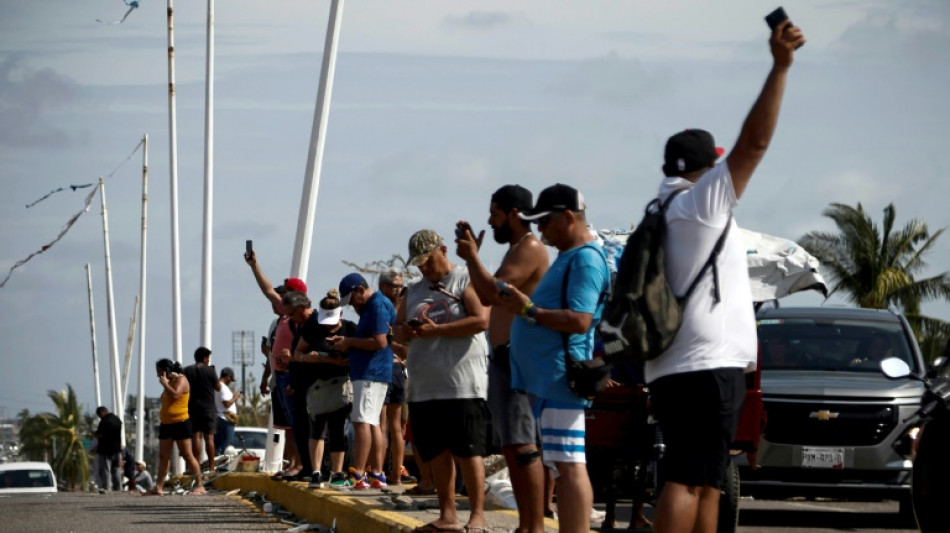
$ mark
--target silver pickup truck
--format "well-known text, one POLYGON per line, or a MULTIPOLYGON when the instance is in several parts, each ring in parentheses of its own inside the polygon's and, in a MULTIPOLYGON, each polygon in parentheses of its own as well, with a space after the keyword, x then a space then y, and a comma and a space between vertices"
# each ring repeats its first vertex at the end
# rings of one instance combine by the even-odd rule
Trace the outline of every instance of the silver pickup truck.
POLYGON ((897 312, 883 310, 814 307, 764 309, 757 314, 762 366, 761 386, 767 421, 758 446, 757 469, 740 467, 741 493, 760 497, 825 496, 863 500, 898 499, 902 515, 912 516, 910 501, 911 448, 918 429, 906 422, 919 406, 924 384, 911 378, 889 380, 880 372, 879 361, 889 356, 903 359, 917 376, 926 372, 921 353, 906 319, 897 312))

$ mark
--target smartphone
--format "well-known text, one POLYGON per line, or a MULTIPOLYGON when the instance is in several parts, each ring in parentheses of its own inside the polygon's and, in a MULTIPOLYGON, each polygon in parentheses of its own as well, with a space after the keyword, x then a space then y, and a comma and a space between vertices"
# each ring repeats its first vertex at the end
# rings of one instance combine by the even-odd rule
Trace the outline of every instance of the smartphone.
POLYGON ((776 9, 767 15, 766 14, 765 20, 769 28, 773 30, 779 26, 784 21, 788 20, 788 17, 783 7, 780 6, 776 9))
POLYGON ((253 249, 252 240, 246 240, 246 252, 247 254, 251 254, 253 253, 253 249))
POLYGON ((407 325, 413 328, 419 327, 423 324, 422 321, 417 318, 412 318, 406 322, 407 325))
POLYGON ((455 234, 458 239, 464 238, 465 237, 465 233, 462 229, 456 228, 455 230, 455 234))
POLYGON ((504 295, 510 295, 512 294, 509 288, 507 283, 501 280, 496 279, 496 285, 500 293, 504 295))

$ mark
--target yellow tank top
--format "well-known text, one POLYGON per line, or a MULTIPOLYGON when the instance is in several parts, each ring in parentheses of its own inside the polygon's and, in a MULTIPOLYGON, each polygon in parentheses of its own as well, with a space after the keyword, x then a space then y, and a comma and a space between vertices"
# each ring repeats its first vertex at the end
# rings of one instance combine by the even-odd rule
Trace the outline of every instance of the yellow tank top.
MULTIPOLYGON (((167 391, 164 391, 161 398, 160 422, 163 424, 171 424, 185 421, 189 419, 188 408, 190 392, 187 392, 177 399, 173 399, 167 391)), ((183 375, 177 379, 185 379, 183 375)))

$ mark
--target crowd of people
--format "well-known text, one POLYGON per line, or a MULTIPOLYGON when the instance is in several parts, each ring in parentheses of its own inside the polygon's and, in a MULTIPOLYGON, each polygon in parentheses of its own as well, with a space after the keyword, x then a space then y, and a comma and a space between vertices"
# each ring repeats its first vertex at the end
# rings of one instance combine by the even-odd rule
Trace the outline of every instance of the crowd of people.
MULTIPOLYGON (((560 531, 589 531, 593 492, 586 467, 584 411, 590 401, 571 392, 566 376, 566 356, 581 361, 592 359, 596 328, 610 291, 611 275, 606 254, 588 227, 585 198, 574 186, 555 184, 534 195, 520 185, 504 185, 490 196, 488 224, 497 243, 508 247, 499 268, 492 274, 478 258, 484 236, 464 220, 456 224, 454 261, 446 240, 432 229, 418 230, 409 237, 408 264, 421 274, 413 281, 399 271, 383 272, 375 290, 360 273, 348 273, 313 306, 304 280, 289 277, 276 289, 263 273, 253 250, 243 256, 276 316, 262 348, 269 360, 259 389, 272 398, 274 428, 285 429, 287 467, 278 477, 355 490, 384 487, 403 483, 403 441, 409 442, 421 476, 414 492, 437 494, 440 516, 417 531, 487 531, 484 512, 484 457, 492 446, 499 447, 507 463, 519 513, 518 533, 542 533, 544 516, 558 512, 560 531), (455 502, 456 472, 460 472, 471 507, 466 521, 458 515, 455 502), (359 318, 355 324, 341 317, 345 306, 352 306, 359 318), (325 448, 329 448, 329 468, 323 469, 325 448), (347 420, 352 426, 352 443, 346 437, 347 420), (551 263, 545 245, 557 250, 551 263)), ((659 199, 667 205, 666 271, 676 295, 697 287, 683 307, 683 325, 669 349, 645 365, 645 376, 666 446, 663 468, 666 479, 652 526, 657 531, 715 531, 720 490, 744 392, 744 373, 755 369, 756 335, 745 255, 731 215, 773 135, 794 50, 806 41, 800 30, 784 21, 771 34, 772 68, 727 157, 707 131, 692 129, 675 134, 667 140, 659 199), (704 264, 719 239, 725 241, 716 264, 706 272, 704 264)), ((185 368, 166 359, 156 365, 162 386, 161 455, 156 490, 160 494, 173 444, 202 482, 196 458, 203 448, 213 457, 214 394, 234 378, 224 370, 218 380, 208 365, 209 350, 198 348, 195 365, 185 368)), ((639 526, 651 526, 640 514, 639 526)))

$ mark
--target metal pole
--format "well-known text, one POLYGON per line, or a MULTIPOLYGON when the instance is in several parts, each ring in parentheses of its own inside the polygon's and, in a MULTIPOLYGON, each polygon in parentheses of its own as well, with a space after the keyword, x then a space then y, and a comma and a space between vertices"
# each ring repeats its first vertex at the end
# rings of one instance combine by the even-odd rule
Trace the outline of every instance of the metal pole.
POLYGON ((139 331, 139 359, 138 394, 136 408, 136 429, 135 460, 144 462, 144 437, 145 415, 144 407, 145 389, 144 377, 145 373, 145 339, 146 329, 145 325, 146 313, 146 260, 147 226, 147 192, 148 170, 148 134, 143 135, 142 202, 141 256, 140 265, 140 285, 139 318, 140 322, 139 331))
POLYGON ((173 0, 168 0, 168 68, 169 90, 169 140, 170 162, 171 230, 172 281, 172 306, 173 322, 172 326, 173 356, 177 362, 182 363, 180 269, 179 250, 177 155, 177 123, 174 54, 173 19, 173 0))
POLYGON ((241 355, 242 377, 242 397, 246 398, 246 371, 245 373, 246 365, 246 341, 245 336, 246 332, 242 330, 241 349, 241 355))
MULTIPOLYGON (((303 279, 307 276, 319 182, 331 99, 340 27, 342 20, 343 0, 332 0, 328 20, 328 28, 325 40, 323 60, 311 135, 311 139, 298 219, 298 223, 292 262, 291 275, 303 279)), ((268 442, 262 467, 263 471, 272 472, 280 469, 283 446, 283 430, 273 430, 273 414, 271 414, 268 424, 268 442)))
POLYGON ((212 323, 212 261, 213 201, 213 145, 214 123, 213 119, 214 69, 214 0, 208 0, 207 4, 206 61, 206 77, 205 140, 204 180, 204 222, 202 262, 202 281, 200 331, 201 345, 211 349, 212 323))
POLYGON ((311 139, 299 215, 292 265, 292 275, 306 280, 309 264, 309 257, 312 244, 313 222, 315 215, 324 148, 329 114, 339 37, 339 30, 342 20, 343 0, 332 0, 331 4, 320 79, 311 135, 311 139))
MULTIPOLYGON (((168 59, 169 101, 169 146, 170 168, 171 241, 172 273, 172 350, 175 361, 182 363, 181 314, 181 301, 179 255, 177 164, 177 130, 173 27, 174 15, 173 0, 167 0, 168 59)), ((177 450, 174 446, 172 451, 171 470, 176 475, 180 475, 184 469, 182 463, 178 458, 177 450)))
POLYGON ((131 372, 131 357, 133 346, 136 320, 139 303, 139 297, 136 296, 131 319, 129 329, 125 354, 125 362, 122 373, 122 398, 125 399, 128 397, 128 379, 131 372))
MULTIPOLYGON (((107 312, 109 329, 110 349, 112 364, 113 412, 122 417, 124 412, 123 399, 121 394, 120 371, 115 320, 114 297, 110 247, 108 227, 108 217, 104 181, 100 176, 99 184, 102 214, 107 294, 107 312)), ((125 446, 124 430, 122 436, 122 445, 125 446)))
POLYGON ((85 266, 87 277, 87 286, 89 305, 90 326, 93 367, 96 403, 97 408, 102 405, 101 390, 100 386, 96 336, 95 325, 95 319, 91 272, 89 262, 85 266))

